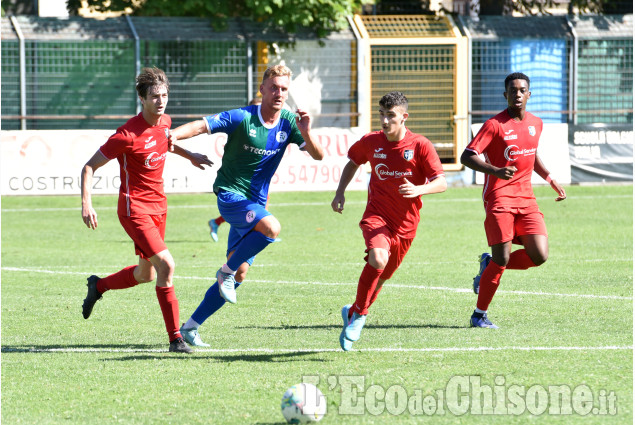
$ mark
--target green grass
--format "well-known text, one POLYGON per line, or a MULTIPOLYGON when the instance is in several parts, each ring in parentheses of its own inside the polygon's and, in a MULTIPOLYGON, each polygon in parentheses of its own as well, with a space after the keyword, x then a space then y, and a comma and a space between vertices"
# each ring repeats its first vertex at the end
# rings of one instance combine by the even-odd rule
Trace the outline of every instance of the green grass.
MULTIPOLYGON (((258 256, 245 284, 238 290, 238 305, 224 307, 200 328, 202 338, 213 346, 189 356, 167 353, 167 338, 152 283, 106 294, 87 321, 80 314, 88 274, 105 275, 137 262, 132 244, 117 221, 114 196, 94 197, 100 227, 92 232, 81 223, 78 197, 2 197, 2 423, 10 424, 267 424, 283 422, 279 407, 284 390, 308 376, 319 378, 319 386, 329 401, 324 424, 382 424, 387 423, 482 424, 633 424, 633 186, 567 187, 569 199, 556 205, 551 188, 535 189, 550 232, 550 260, 538 269, 506 272, 488 315, 501 330, 468 329, 467 323, 476 299, 470 288, 480 253, 487 249, 482 223, 484 217, 479 188, 449 189, 446 193, 425 198, 418 235, 403 264, 373 306, 361 339, 348 354, 339 350, 340 307, 354 300, 357 280, 363 266, 364 245, 358 225, 364 207, 365 193, 351 191, 343 216, 330 211, 331 193, 273 193, 270 208, 282 224, 281 243, 273 244, 258 256), (540 410, 509 410, 508 414, 478 414, 481 401, 487 405, 487 397, 465 393, 471 410, 462 415, 447 408, 431 417, 407 408, 404 397, 452 398, 454 383, 470 378, 503 393, 520 388, 534 396, 547 393, 550 386, 590 388, 597 408, 601 394, 616 396, 617 415, 531 414, 540 410), (396 407, 393 396, 383 400, 382 391, 399 395, 396 407), (356 395, 346 382, 361 384, 356 395), (363 414, 351 414, 356 404, 363 414)), ((214 244, 208 235, 207 220, 218 215, 213 195, 170 195, 166 242, 177 263, 175 282, 183 322, 196 308, 224 259, 227 225, 220 226, 221 243, 214 244)))

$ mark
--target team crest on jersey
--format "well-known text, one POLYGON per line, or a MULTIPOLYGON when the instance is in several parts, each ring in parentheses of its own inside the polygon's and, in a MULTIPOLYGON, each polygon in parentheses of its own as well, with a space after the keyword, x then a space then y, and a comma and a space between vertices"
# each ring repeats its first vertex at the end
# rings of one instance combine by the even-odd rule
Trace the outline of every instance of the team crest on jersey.
POLYGON ((534 126, 528 126, 528 130, 530 135, 533 136, 537 135, 536 134, 536 130, 534 126))
POLYGON ((288 136, 287 132, 283 131, 279 131, 276 135, 276 141, 279 143, 283 143, 287 140, 288 136))
POLYGON ((257 134, 255 128, 254 130, 253 128, 249 130, 249 136, 252 137, 256 137, 257 134))
POLYGON ((405 160, 410 161, 414 156, 414 150, 405 150, 403 156, 405 160))
POLYGON ((255 211, 251 210, 247 212, 246 219, 247 223, 252 223, 256 216, 256 215, 255 211))

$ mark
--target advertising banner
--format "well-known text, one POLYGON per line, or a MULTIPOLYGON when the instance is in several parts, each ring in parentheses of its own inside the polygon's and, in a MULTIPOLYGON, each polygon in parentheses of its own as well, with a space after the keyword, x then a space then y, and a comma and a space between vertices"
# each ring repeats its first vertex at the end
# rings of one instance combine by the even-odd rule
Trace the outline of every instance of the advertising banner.
MULTIPOLYGON (((3 131, 0 135, 0 184, 2 195, 80 195, 80 175, 83 166, 113 132, 109 130, 33 130, 29 131, 3 131)), ((336 128, 317 128, 312 130, 323 146, 325 155, 323 161, 315 161, 305 152, 300 151, 295 145, 288 148, 278 169, 272 180, 271 191, 335 191, 339 182, 342 170, 348 160, 347 155, 349 147, 363 135, 360 131, 336 128)), ((214 166, 203 171, 195 167, 187 160, 175 154, 168 154, 164 172, 164 188, 166 193, 188 193, 211 192, 217 169, 220 167, 223 150, 226 140, 225 133, 199 136, 177 143, 188 150, 205 154, 214 162, 214 166)), ((118 161, 113 160, 95 172, 92 194, 117 194, 120 186, 118 161)), ((361 167, 349 186, 349 190, 366 190, 365 168, 361 167)))

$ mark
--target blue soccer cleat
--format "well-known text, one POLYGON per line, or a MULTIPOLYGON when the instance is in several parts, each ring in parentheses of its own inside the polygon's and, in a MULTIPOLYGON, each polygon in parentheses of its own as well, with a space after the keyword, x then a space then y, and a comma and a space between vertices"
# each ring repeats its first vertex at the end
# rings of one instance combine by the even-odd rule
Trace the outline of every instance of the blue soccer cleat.
POLYGON ((210 219, 212 220, 209 220, 208 224, 210 228, 210 235, 214 242, 218 242, 218 235, 217 233, 219 226, 215 221, 215 219, 210 219))
POLYGON ((352 316, 349 325, 345 329, 345 338, 351 341, 356 341, 360 338, 362 330, 365 324, 366 319, 367 315, 361 315, 355 312, 354 312, 352 316))
POLYGON ((339 339, 341 348, 345 351, 350 351, 352 347, 353 342, 345 338, 345 330, 349 323, 348 314, 351 305, 346 305, 342 308, 341 313, 343 321, 343 328, 339 339))
POLYGON ((230 303, 234 304, 237 302, 236 295, 236 289, 235 291, 236 284, 234 275, 228 273, 224 273, 221 268, 217 272, 216 276, 219 286, 219 290, 221 297, 230 303))
POLYGON ((474 277, 473 282, 473 289, 475 294, 479 294, 480 280, 481 276, 485 269, 489 264, 492 258, 491 254, 487 253, 483 253, 480 257, 479 262, 480 262, 478 275, 474 277))
POLYGON ((210 347, 210 344, 204 343, 201 338, 196 328, 190 328, 186 329, 182 326, 179 330, 183 338, 189 345, 199 347, 210 347))
POLYGON ((494 325, 487 317, 487 313, 478 313, 475 311, 472 315, 470 319, 470 327, 489 328, 494 329, 498 329, 498 326, 494 325))

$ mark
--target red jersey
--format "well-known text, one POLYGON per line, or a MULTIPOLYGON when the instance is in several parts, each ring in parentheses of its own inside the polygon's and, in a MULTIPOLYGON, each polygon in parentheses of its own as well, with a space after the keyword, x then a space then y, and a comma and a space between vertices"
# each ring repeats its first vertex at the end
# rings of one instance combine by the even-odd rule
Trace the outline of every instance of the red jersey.
POLYGON ((483 198, 486 211, 498 210, 503 211, 517 210, 523 214, 538 209, 531 183, 538 145, 543 126, 542 120, 527 111, 525 117, 522 121, 517 121, 511 118, 507 109, 487 120, 466 149, 479 154, 483 154, 486 162, 498 167, 514 166, 518 170, 510 180, 500 179, 492 175, 486 174, 483 191, 483 198))
POLYGON ((120 165, 120 177, 121 181, 118 206, 118 214, 123 216, 152 215, 163 214, 167 212, 167 201, 163 187, 163 171, 168 148, 168 134, 172 119, 167 115, 162 115, 158 126, 150 126, 140 113, 129 120, 112 135, 100 149, 101 153, 108 159, 117 158, 120 165))
POLYGON ((399 186, 404 184, 404 178, 416 185, 422 185, 444 174, 440 160, 431 142, 426 137, 408 131, 402 140, 397 142, 388 141, 383 131, 372 132, 364 136, 349 149, 347 157, 359 166, 369 161, 372 169, 368 191, 367 205, 362 220, 372 217, 384 221, 387 227, 395 234, 403 238, 410 239, 414 238, 420 218, 419 210, 422 206, 421 197, 411 198, 405 198, 398 190, 399 186))

